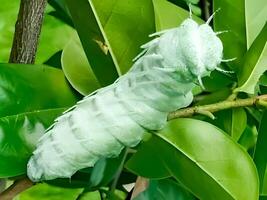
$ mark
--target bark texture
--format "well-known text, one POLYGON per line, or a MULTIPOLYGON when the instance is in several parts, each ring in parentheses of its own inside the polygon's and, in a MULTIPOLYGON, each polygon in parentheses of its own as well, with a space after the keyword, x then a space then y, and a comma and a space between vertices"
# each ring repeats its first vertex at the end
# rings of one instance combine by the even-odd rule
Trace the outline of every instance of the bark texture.
POLYGON ((35 60, 36 53, 40 34, 41 30, 41 26, 43 21, 44 11, 46 4, 46 0, 21 0, 19 12, 18 17, 15 28, 15 32, 9 62, 12 63, 18 63, 33 64, 35 60))

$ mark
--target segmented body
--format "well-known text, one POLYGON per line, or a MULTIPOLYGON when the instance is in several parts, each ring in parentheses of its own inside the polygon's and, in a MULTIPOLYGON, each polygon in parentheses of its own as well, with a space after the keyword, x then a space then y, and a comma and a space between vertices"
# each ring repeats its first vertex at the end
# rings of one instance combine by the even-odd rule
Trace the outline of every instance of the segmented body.
POLYGON ((28 175, 30 179, 34 181, 47 180, 62 177, 69 177, 74 174, 77 170, 87 167, 93 166, 100 158, 118 156, 121 151, 125 146, 130 147, 134 147, 141 141, 146 130, 161 130, 167 122, 167 116, 169 112, 189 105, 192 101, 192 95, 191 91, 194 85, 197 80, 211 71, 220 63, 222 56, 222 46, 221 42, 216 35, 208 25, 199 25, 191 19, 186 19, 180 27, 159 33, 159 37, 141 47, 145 49, 141 56, 134 64, 130 71, 119 78, 116 82, 111 85, 101 89, 86 97, 74 107, 57 119, 55 123, 40 140, 36 150, 28 163, 28 175))

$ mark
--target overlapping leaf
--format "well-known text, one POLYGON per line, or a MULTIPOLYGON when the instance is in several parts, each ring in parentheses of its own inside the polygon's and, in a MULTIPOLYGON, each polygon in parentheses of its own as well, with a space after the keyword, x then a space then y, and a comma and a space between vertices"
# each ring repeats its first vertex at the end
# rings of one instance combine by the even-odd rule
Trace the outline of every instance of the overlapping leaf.
POLYGON ((37 65, 0 64, 0 104, 1 102, 0 117, 0 177, 7 177, 20 175, 26 172, 26 166, 28 159, 36 145, 38 139, 43 134, 45 130, 53 121, 60 114, 67 108, 75 103, 77 99, 68 85, 61 70, 45 66, 37 65))
POLYGON ((167 128, 158 134, 153 136, 148 142, 143 144, 139 150, 127 163, 127 167, 139 175, 152 178, 162 178, 169 175, 174 177, 195 195, 201 199, 216 199, 221 200, 232 199, 254 200, 258 199, 258 180, 256 168, 248 154, 236 143, 231 140, 227 135, 223 134, 221 130, 205 122, 191 119, 178 119, 168 124, 167 128))

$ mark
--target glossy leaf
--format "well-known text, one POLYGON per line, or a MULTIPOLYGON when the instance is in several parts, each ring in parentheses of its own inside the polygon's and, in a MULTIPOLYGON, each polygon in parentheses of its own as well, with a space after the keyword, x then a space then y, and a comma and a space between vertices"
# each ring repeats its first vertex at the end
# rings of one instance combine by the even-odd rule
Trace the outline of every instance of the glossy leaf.
POLYGON ((89 199, 96 200, 101 200, 100 192, 96 191, 92 192, 85 193, 85 194, 81 196, 80 200, 91 200, 89 199))
POLYGON ((200 199, 216 199, 221 200, 231 199, 254 200, 258 199, 258 179, 256 169, 250 157, 238 144, 233 141, 219 129, 205 122, 191 119, 178 119, 169 123, 166 128, 146 143, 139 150, 129 161, 127 167, 139 175, 147 177, 151 175, 147 169, 153 170, 155 163, 161 163, 162 171, 164 169, 200 199), (145 164, 147 166, 144 170, 145 164))
POLYGON ((52 124, 55 118, 61 114, 65 109, 59 108, 61 109, 54 109, 48 110, 36 111, 29 113, 24 113, 17 115, 5 117, 0 118, 0 161, 0 178, 11 177, 21 175, 26 173, 26 168, 28 160, 32 153, 35 148, 39 138, 44 134, 46 128, 52 124))
POLYGON ((231 58, 238 58, 234 61, 227 64, 236 71, 240 68, 241 64, 241 60, 246 52, 247 51, 246 34, 245 15, 244 0, 236 0, 233 4, 232 0, 219 1, 221 0, 214 0, 214 11, 220 8, 221 9, 219 13, 215 15, 214 20, 214 27, 215 31, 222 31, 227 30, 230 32, 223 34, 219 35, 223 43, 224 47, 224 59, 231 58))
POLYGON ((149 186, 145 191, 141 193, 135 198, 132 200, 149 200, 153 199, 162 200, 196 200, 196 198, 191 194, 183 188, 176 182, 170 179, 163 179, 161 180, 150 180, 149 182, 149 186))
POLYGON ((68 200, 72 200, 76 199, 79 195, 81 193, 82 189, 71 189, 61 188, 49 185, 43 183, 39 183, 27 190, 26 190, 17 196, 14 200, 49 200, 63 200, 61 199, 68 200))
POLYGON ((267 123, 266 125, 267 119, 267 112, 265 112, 262 118, 260 127, 259 129, 257 141, 254 156, 254 161, 256 165, 258 171, 260 184, 260 192, 262 192, 263 188, 263 184, 266 168, 267 170, 267 154, 266 156, 267 148, 267 123))
POLYGON ((247 125, 247 116, 245 110, 242 108, 237 108, 235 109, 225 110, 220 112, 216 114, 216 117, 215 124, 221 128, 232 137, 234 141, 238 141, 240 138, 247 125))
POLYGON ((77 171, 73 176, 72 174, 71 179, 65 178, 59 178, 52 180, 46 181, 44 182, 50 185, 65 188, 82 188, 89 187, 90 173, 82 171, 77 171))
POLYGON ((242 70, 240 71, 238 75, 239 81, 239 86, 236 90, 236 91, 240 91, 252 94, 254 94, 255 90, 255 87, 260 77, 267 69, 267 22, 261 32, 255 40, 249 50, 244 57, 242 66, 243 66, 242 70))
POLYGON ((254 126, 250 127, 252 126, 247 125, 245 129, 238 142, 240 144, 247 150, 248 150, 252 149, 255 145, 257 140, 258 133, 256 127, 254 126))
POLYGON ((117 70, 118 67, 116 62, 114 62, 113 57, 114 57, 107 40, 105 33, 103 32, 103 28, 96 13, 95 9, 91 1, 85 0, 75 0, 77 1, 69 0, 65 0, 66 4, 69 10, 72 17, 73 22, 79 35, 84 50, 88 60, 99 82, 103 86, 110 84, 116 80, 119 74, 117 70))
POLYGON ((132 60, 134 58, 140 53, 140 46, 145 43, 152 39, 147 36, 155 31, 154 20, 153 6, 151 0, 113 0, 109 1, 101 0, 92 0, 94 6, 99 17, 101 24, 102 24, 108 40, 117 62, 120 70, 122 74, 126 73, 133 63, 132 60))
POLYGON ((1 105, 0 112, 0 165, 0 177, 8 177, 20 175, 26 172, 26 164, 36 144, 39 137, 43 134, 45 129, 53 122, 53 120, 67 108, 73 105, 78 100, 68 85, 61 70, 43 65, 32 65, 0 64, 0 101, 1 105))
POLYGON ((244 68, 241 61, 244 55, 266 22, 267 8, 266 4, 264 0, 260 0, 256 2, 256 4, 254 0, 237 0, 233 2, 232 0, 223 0, 225 1, 218 0, 214 0, 213 3, 214 7, 214 11, 220 8, 220 12, 215 15, 214 22, 214 27, 216 31, 228 30, 230 32, 223 34, 219 35, 222 40, 224 45, 224 54, 225 58, 238 58, 234 61, 227 64, 236 71, 239 71, 244 68))
POLYGON ((87 95, 89 94, 100 87, 100 85, 93 72, 80 43, 78 36, 74 36, 71 40, 65 47, 62 54, 61 60, 62 68, 64 72, 65 75, 72 86, 76 90, 83 95, 87 95))
MULTIPOLYGON (((189 18, 189 12, 165 0, 151 0, 153 1, 155 17, 156 30, 158 31, 162 30, 176 27, 182 23, 186 18, 189 18)), ((195 16, 193 16, 193 19, 197 21, 199 23, 203 23, 203 21, 199 18, 195 16)))
POLYGON ((217 92, 224 89, 225 87, 229 87, 234 82, 230 76, 228 75, 230 74, 225 74, 217 71, 213 71, 210 75, 203 78, 203 83, 205 87, 205 91, 212 92, 217 92))
MULTIPOLYGON (((36 63, 41 64, 54 54, 63 48, 75 31, 70 27, 57 19, 53 17, 46 14, 51 11, 51 7, 47 6, 41 33, 36 59, 36 63)), ((11 0, 13 1, 5 0, 1 0, 0 9, 0 36, 1 34, 0 41, 0 62, 7 62, 9 58, 10 51, 11 45, 12 47, 13 36, 15 29, 15 25, 14 27, 16 21, 19 8, 19 0, 11 0)))
POLYGON ((247 35, 247 47, 249 48, 252 44, 264 26, 266 22, 267 16, 267 5, 265 0, 257 0, 256 2, 253 0, 245 0, 245 12, 247 35))
POLYGON ((153 12, 153 8, 151 0, 132 0, 128 1, 120 0, 107 1, 99 0, 91 1, 81 0, 80 4, 70 0, 67 1, 70 10, 76 10, 78 13, 73 13, 73 19, 77 18, 76 20, 78 24, 76 26, 88 59, 96 76, 103 86, 102 82, 107 83, 112 83, 117 78, 119 74, 127 72, 132 65, 132 60, 140 51, 140 46, 150 40, 147 36, 155 31, 153 21, 154 21, 153 12), (87 6, 86 16, 84 16, 80 21, 76 15, 86 8, 87 6), (109 59, 109 64, 102 63, 106 60, 104 59, 109 59), (99 56, 94 56, 95 52, 99 52, 99 56), (113 64, 110 63, 111 54, 113 64), (95 20, 93 22, 91 17, 94 16, 95 20), (90 8, 88 8, 90 2, 90 8), (87 38, 93 38, 90 40, 87 38), (98 63, 92 63, 94 62, 100 62, 98 63), (89 15, 91 19, 89 20, 89 15))
POLYGON ((29 112, 36 110, 47 109, 62 107, 68 107, 74 105, 77 99, 73 92, 67 83, 61 70, 55 68, 49 67, 42 65, 33 65, 11 64, 0 64, 0 105, 1 103, 0 112, 0 117, 18 114, 20 113, 29 112))
POLYGON ((215 91, 209 94, 201 96, 195 98, 196 100, 195 106, 196 105, 203 105, 215 103, 225 100, 231 95, 232 91, 228 88, 222 88, 221 90, 215 91))
POLYGON ((117 173, 119 169, 119 167, 123 161, 125 152, 124 150, 120 155, 119 157, 115 158, 104 159, 99 160, 93 168, 91 174, 89 183, 91 188, 102 186, 102 187, 105 186, 113 180, 117 173))
POLYGON ((74 27, 71 17, 64 0, 48 0, 48 2, 55 10, 49 12, 48 14, 57 18, 69 25, 69 26, 74 27))
POLYGON ((265 175, 263 181, 262 189, 261 194, 261 195, 265 195, 267 198, 267 169, 266 167, 265 175))

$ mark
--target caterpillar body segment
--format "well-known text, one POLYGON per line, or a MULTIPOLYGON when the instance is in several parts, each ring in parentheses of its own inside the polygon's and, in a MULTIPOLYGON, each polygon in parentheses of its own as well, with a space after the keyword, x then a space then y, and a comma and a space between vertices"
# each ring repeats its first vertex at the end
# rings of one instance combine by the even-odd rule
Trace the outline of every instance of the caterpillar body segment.
POLYGON ((93 166, 100 158, 107 157, 117 157, 123 148, 136 146, 142 139, 146 130, 161 130, 167 122, 167 116, 169 112, 187 106, 192 102, 193 96, 191 91, 198 79, 209 74, 210 71, 214 70, 221 61, 222 57, 222 45, 220 40, 207 24, 199 25, 191 19, 187 19, 178 27, 160 33, 158 37, 143 46, 144 50, 137 58, 129 72, 122 76, 111 85, 98 90, 85 98, 57 119, 54 124, 40 140, 37 147, 28 163, 28 176, 33 181, 49 180, 61 177, 70 177, 78 170, 87 167, 93 166))

